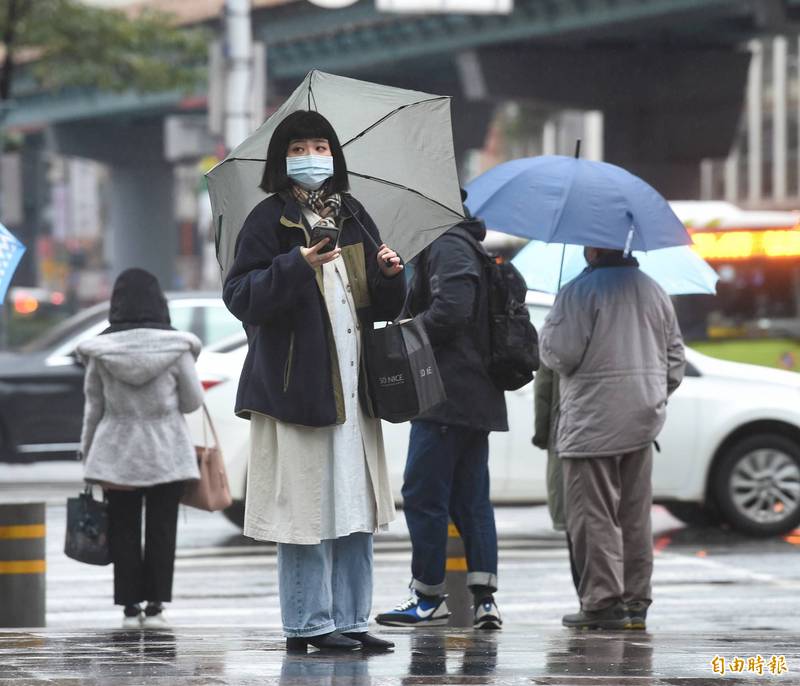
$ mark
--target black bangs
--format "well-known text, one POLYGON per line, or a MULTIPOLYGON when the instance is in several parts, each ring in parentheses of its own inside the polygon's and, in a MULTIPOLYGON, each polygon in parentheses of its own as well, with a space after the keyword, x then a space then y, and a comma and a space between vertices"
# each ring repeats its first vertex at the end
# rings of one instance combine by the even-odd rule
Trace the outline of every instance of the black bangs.
POLYGON ((260 188, 269 193, 276 193, 290 188, 292 184, 286 173, 286 156, 290 142, 295 140, 318 139, 327 139, 329 144, 334 162, 334 172, 330 188, 330 192, 343 192, 349 189, 346 161, 339 139, 333 127, 325 117, 314 111, 299 110, 288 115, 276 128, 268 145, 266 162, 260 188))
POLYGON ((322 138, 330 140, 331 137, 335 138, 336 134, 331 124, 323 117, 316 112, 308 111, 301 111, 294 114, 299 116, 289 115, 285 121, 287 124, 286 130, 284 135, 288 143, 294 140, 300 140, 322 138))

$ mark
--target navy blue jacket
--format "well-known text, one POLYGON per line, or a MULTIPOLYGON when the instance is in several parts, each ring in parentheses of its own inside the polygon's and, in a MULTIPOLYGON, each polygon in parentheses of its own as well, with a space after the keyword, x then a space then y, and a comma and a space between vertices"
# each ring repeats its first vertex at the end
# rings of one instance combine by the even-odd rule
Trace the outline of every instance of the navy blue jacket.
MULTIPOLYGON (((234 262, 223 287, 223 298, 229 310, 242 321, 248 334, 249 348, 240 379, 235 412, 246 419, 253 412, 269 416, 283 422, 313 427, 331 426, 345 421, 339 366, 332 363, 336 355, 330 322, 321 289, 321 270, 313 270, 302 255, 299 248, 308 244, 308 230, 299 205, 289 192, 269 196, 256 206, 248 216, 237 240, 234 262)), ((339 221, 341 256, 345 264, 362 334, 372 329, 373 322, 394 319, 402 307, 405 296, 405 281, 402 274, 391 278, 384 276, 377 263, 377 246, 382 243, 376 226, 362 205, 352 196, 346 195, 339 221), (374 243, 363 235, 364 229, 373 237, 374 243)), ((359 373, 361 400, 368 405, 363 374, 359 373)))
POLYGON ((488 301, 488 278, 485 265, 469 242, 468 235, 478 242, 484 239, 486 230, 482 220, 470 220, 456 226, 435 240, 421 255, 418 261, 410 303, 411 313, 420 314, 432 345, 447 397, 445 401, 417 419, 482 431, 508 431, 504 392, 493 383, 488 372, 490 341, 488 301))

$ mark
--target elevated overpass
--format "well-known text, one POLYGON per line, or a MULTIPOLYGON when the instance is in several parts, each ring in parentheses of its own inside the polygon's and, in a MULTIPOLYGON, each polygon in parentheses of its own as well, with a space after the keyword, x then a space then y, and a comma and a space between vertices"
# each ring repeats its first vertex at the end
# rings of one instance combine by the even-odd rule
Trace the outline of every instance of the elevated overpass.
MULTIPOLYGON (((454 125, 458 150, 481 146, 492 111, 499 101, 528 98, 558 106, 601 110, 606 114, 604 157, 642 174, 670 197, 690 197, 698 192, 699 159, 726 155, 741 114, 749 57, 745 41, 759 35, 789 31, 800 14, 800 0, 515 0, 514 12, 506 16, 458 15, 393 15, 378 13, 372 0, 362 0, 346 9, 326 10, 303 1, 255 0, 253 14, 254 35, 268 45, 267 69, 271 104, 279 102, 311 68, 454 96, 454 125)), ((48 129, 61 152, 100 159, 113 167, 111 231, 119 238, 114 261, 116 270, 148 258, 139 247, 143 222, 156 227, 147 239, 163 245, 156 271, 169 282, 171 221, 171 168, 163 158, 163 116, 173 113, 205 109, 205 93, 188 98, 180 94, 103 94, 77 90, 54 93, 22 92, 7 124, 25 130, 48 129), (136 199, 149 198, 143 207, 136 199)), ((164 0, 187 23, 217 24, 217 19, 190 0, 164 0)))

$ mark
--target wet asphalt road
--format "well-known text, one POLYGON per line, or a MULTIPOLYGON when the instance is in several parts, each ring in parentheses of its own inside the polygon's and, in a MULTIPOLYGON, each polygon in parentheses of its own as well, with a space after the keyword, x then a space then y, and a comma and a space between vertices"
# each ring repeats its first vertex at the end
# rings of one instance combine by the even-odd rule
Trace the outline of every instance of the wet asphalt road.
MULTIPOLYGON (((480 634, 469 629, 382 630, 398 643, 394 654, 332 657, 327 655, 286 656, 280 632, 274 547, 249 541, 221 516, 190 510, 181 515, 174 601, 167 612, 174 629, 157 633, 125 632, 117 629, 122 613, 112 605, 112 568, 81 565, 62 556, 65 496, 74 492, 69 465, 54 479, 40 469, 23 472, 0 467, 0 500, 42 498, 48 500, 48 628, 32 630, 0 630, 0 684, 325 684, 562 684, 725 684, 800 683, 800 568, 795 538, 754 541, 715 529, 686 529, 659 508, 654 508, 656 558, 654 600, 646 632, 570 632, 560 627, 560 616, 576 607, 562 539, 549 530, 545 508, 503 508, 497 514, 501 543, 499 604, 505 619, 503 632, 480 634)), ((389 533, 376 537, 374 610, 382 611, 402 600, 408 580, 409 548, 402 515, 389 533)))

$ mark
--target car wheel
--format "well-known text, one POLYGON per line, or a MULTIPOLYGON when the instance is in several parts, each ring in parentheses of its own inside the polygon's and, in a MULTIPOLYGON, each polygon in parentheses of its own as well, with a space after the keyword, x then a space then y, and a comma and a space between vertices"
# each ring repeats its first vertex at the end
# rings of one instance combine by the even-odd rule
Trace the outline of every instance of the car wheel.
POLYGON ((713 479, 713 488, 717 503, 725 519, 737 530, 755 536, 768 536, 786 533, 796 527, 800 521, 800 446, 790 439, 774 434, 761 434, 748 437, 729 448, 717 465, 713 479))
POLYGON ((244 501, 234 501, 232 505, 223 510, 223 515, 231 522, 243 530, 244 522, 244 514, 245 512, 244 501))
POLYGON ((690 526, 712 526, 719 523, 719 516, 714 510, 707 506, 700 503, 672 501, 662 503, 664 507, 673 517, 690 526))

